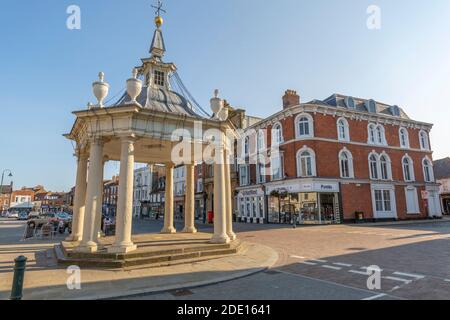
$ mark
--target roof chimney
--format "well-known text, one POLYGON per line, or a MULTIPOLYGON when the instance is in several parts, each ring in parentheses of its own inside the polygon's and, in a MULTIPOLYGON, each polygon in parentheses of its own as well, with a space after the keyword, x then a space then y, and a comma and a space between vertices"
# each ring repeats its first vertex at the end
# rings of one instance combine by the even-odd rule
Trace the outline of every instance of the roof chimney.
POLYGON ((300 97, 295 90, 287 90, 285 93, 285 94, 282 99, 283 99, 283 109, 286 109, 291 107, 294 106, 300 105, 300 97))

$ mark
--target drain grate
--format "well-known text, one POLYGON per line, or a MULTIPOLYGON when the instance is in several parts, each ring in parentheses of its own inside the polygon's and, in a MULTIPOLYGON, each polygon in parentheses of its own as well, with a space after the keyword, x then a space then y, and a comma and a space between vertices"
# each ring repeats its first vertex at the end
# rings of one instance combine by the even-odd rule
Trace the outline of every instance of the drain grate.
POLYGON ((179 289, 181 290, 177 290, 169 291, 170 294, 175 297, 181 297, 193 295, 193 292, 187 289, 179 289))

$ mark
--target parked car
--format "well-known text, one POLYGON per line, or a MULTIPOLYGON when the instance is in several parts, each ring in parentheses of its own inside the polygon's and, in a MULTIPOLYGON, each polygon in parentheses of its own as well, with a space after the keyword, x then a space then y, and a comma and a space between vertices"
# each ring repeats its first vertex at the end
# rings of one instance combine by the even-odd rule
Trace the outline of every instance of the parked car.
POLYGON ((35 228, 39 229, 40 228, 44 225, 50 223, 54 224, 54 230, 56 231, 59 225, 59 222, 57 217, 55 213, 48 213, 39 215, 34 214, 30 214, 28 221, 27 225, 28 223, 29 228, 35 228))
POLYGON ((19 219, 19 213, 16 211, 8 213, 7 218, 15 219, 19 219))

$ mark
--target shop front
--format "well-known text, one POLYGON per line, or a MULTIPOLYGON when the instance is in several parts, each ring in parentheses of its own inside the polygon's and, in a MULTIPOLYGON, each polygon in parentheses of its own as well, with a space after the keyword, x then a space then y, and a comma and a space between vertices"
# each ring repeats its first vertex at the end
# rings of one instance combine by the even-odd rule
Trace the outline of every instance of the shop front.
POLYGON ((339 183, 335 182, 319 181, 310 181, 306 182, 304 180, 296 180, 288 182, 274 184, 266 186, 266 194, 268 198, 268 222, 278 224, 293 224, 294 220, 298 224, 340 224, 342 221, 339 198, 339 183))
POLYGON ((238 213, 237 218, 238 222, 251 223, 260 224, 264 223, 266 219, 265 196, 264 192, 263 187, 254 188, 244 189, 239 190, 236 198, 238 207, 238 213))

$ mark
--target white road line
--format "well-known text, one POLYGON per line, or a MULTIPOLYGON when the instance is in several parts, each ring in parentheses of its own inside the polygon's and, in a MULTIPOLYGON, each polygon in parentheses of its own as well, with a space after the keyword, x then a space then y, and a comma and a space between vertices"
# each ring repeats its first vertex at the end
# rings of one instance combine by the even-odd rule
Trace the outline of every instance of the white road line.
POLYGON ((402 278, 387 276, 386 277, 382 277, 383 279, 395 281, 402 282, 406 284, 408 284, 412 283, 412 280, 407 280, 402 278))
POLYGON ((425 277, 426 276, 415 274, 405 273, 399 272, 395 272, 392 274, 400 276, 404 276, 414 278, 418 280, 424 279, 425 277))
POLYGON ((342 270, 342 269, 341 267, 337 267, 328 265, 322 265, 323 269, 324 268, 335 270, 342 270))
MULTIPOLYGON (((366 273, 369 268, 370 267, 368 267, 362 267, 359 269, 366 270, 366 273)), ((385 270, 381 269, 378 269, 378 271, 382 272, 385 270)), ((371 270, 374 270, 372 267, 371 270)))
POLYGON ((368 275, 367 272, 365 272, 354 270, 349 270, 348 272, 362 275, 366 276, 368 275))
POLYGON ((367 301, 374 300, 387 296, 386 294, 380 294, 370 297, 362 299, 363 301, 367 301))
POLYGON ((299 260, 305 259, 307 258, 300 256, 292 255, 289 257, 296 259, 301 259, 299 260))
POLYGON ((314 266, 317 265, 316 263, 305 261, 301 262, 298 263, 308 265, 314 266))
POLYGON ((310 261, 320 263, 327 263, 327 261, 325 260, 313 259, 308 260, 310 261))
POLYGON ((444 279, 445 282, 450 282, 450 279, 444 279))
POLYGON ((352 265, 351 264, 341 263, 332 263, 335 265, 343 267, 352 267, 352 265))

